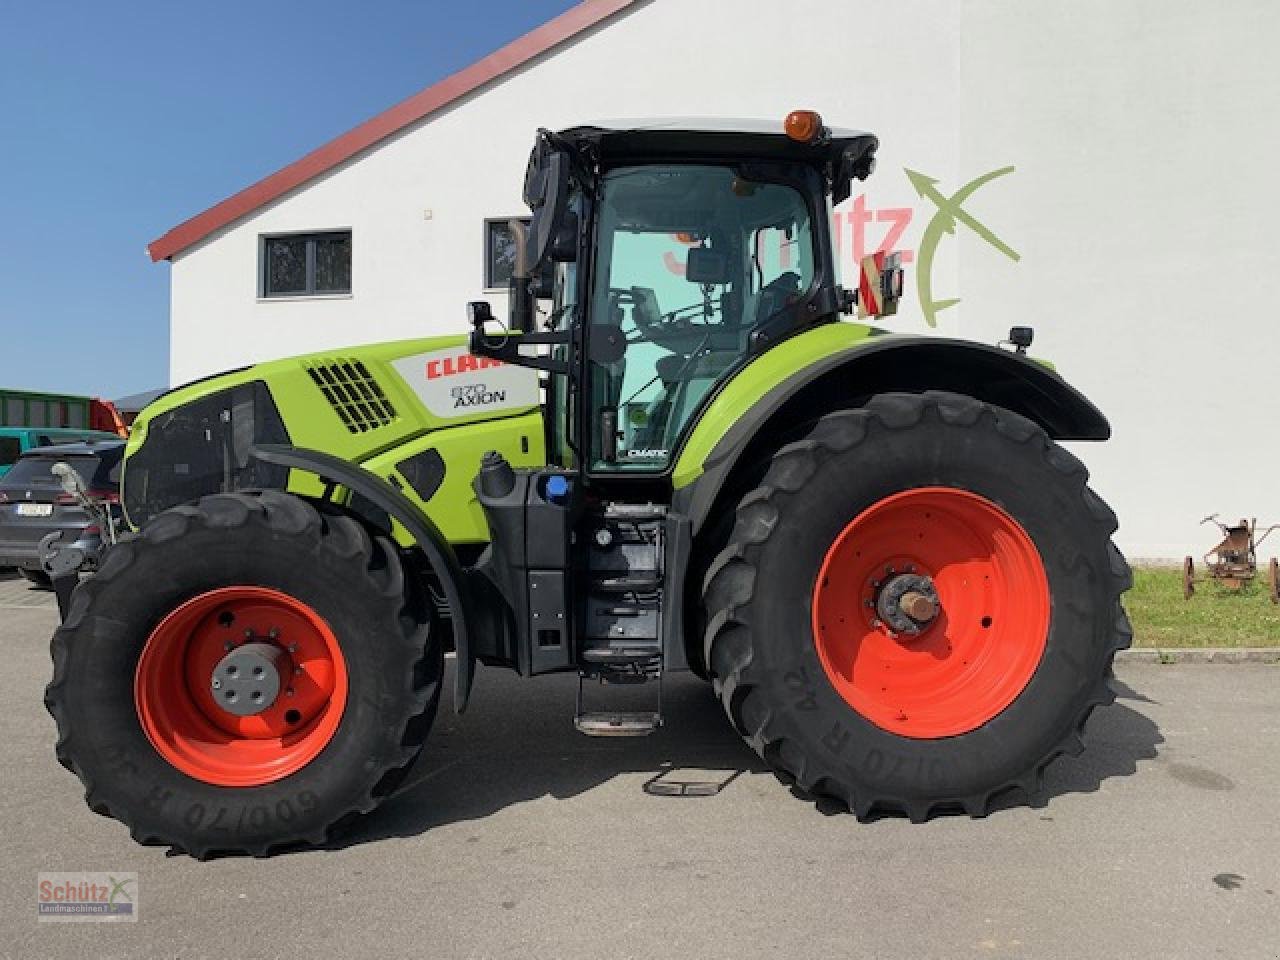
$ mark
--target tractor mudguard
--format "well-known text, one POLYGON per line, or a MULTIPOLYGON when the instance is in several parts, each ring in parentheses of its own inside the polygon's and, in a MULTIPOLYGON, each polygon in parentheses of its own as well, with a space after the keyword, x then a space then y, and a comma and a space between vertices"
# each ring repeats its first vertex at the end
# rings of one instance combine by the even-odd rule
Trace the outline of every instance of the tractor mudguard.
POLYGON ((452 612, 452 627, 456 658, 454 697, 455 712, 462 713, 465 709, 474 675, 474 659, 468 637, 469 607, 463 570, 452 548, 431 519, 387 481, 357 465, 321 451, 284 445, 264 445, 252 448, 252 456, 267 463, 311 473, 327 483, 342 487, 363 498, 401 524, 423 552, 438 578, 452 612))
POLYGON ((920 392, 938 390, 963 394, 1013 411, 1040 425, 1054 440, 1107 440, 1112 430, 1100 410, 1048 366, 1029 357, 994 346, 945 338, 877 333, 860 324, 830 324, 793 338, 750 364, 721 388, 682 448, 673 477, 676 509, 690 517, 695 535, 709 515, 731 473, 757 437, 777 437, 790 421, 802 422, 806 397, 822 398, 816 409, 834 410, 833 404, 858 405, 874 394, 890 391, 920 392))

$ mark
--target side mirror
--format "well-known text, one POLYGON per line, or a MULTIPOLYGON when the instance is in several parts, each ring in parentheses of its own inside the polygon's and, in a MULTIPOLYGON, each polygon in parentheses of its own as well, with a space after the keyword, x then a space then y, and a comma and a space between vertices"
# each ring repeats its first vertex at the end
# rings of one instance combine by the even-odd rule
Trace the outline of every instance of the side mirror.
POLYGON ((531 221, 527 229, 523 248, 517 245, 519 261, 516 273, 527 278, 535 268, 548 258, 560 227, 564 226, 568 193, 569 161, 565 153, 557 150, 545 154, 533 178, 533 185, 526 183, 526 199, 532 212, 531 221))
POLYGON ((577 257, 578 221, 577 215, 571 211, 565 211, 553 232, 548 252, 549 259, 554 262, 574 262, 577 257))
POLYGON ((880 252, 864 257, 860 266, 860 278, 858 296, 858 318, 890 316, 896 314, 904 286, 904 275, 901 265, 901 255, 896 251, 892 253, 880 252))

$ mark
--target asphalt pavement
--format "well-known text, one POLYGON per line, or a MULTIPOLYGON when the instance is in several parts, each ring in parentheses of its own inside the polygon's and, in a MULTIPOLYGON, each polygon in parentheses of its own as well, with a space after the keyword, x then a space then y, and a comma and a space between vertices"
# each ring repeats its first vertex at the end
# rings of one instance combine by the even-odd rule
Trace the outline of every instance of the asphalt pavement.
POLYGON ((573 678, 520 679, 504 671, 481 669, 469 712, 455 717, 447 702, 405 788, 328 850, 204 862, 133 844, 122 824, 92 814, 83 804, 79 782, 53 759, 54 727, 41 702, 56 611, 51 596, 0 574, 0 956, 18 958, 390 957, 703 958, 805 957, 876 958, 1280 958, 1280 666, 1272 664, 1122 664, 1117 674, 1118 703, 1093 714, 1083 757, 1059 760, 1049 769, 1046 796, 1035 805, 1004 808, 981 820, 950 816, 921 826, 891 818, 868 824, 792 795, 731 731, 707 686, 690 677, 667 683, 667 727, 643 741, 587 739, 572 731, 573 678), (125 924, 37 922, 37 873, 81 870, 136 871, 139 920, 125 924), (672 796, 682 783, 721 786, 713 796, 672 796))

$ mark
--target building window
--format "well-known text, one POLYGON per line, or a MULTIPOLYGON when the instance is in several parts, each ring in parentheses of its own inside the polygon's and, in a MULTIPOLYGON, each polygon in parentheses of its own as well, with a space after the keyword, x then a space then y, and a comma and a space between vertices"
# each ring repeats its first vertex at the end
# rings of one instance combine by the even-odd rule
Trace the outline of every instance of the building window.
MULTIPOLYGON (((508 220, 517 219, 529 226, 531 220, 527 217, 517 218, 491 218, 484 221, 485 254, 484 267, 484 288, 496 290, 508 288, 515 266, 515 241, 508 220)), ((548 263, 544 269, 541 281, 545 290, 550 291, 555 265, 548 263)))
POLYGON ((351 274, 352 236, 350 231, 331 232, 263 237, 262 245, 262 296, 267 297, 304 296, 347 294, 351 293, 351 274))

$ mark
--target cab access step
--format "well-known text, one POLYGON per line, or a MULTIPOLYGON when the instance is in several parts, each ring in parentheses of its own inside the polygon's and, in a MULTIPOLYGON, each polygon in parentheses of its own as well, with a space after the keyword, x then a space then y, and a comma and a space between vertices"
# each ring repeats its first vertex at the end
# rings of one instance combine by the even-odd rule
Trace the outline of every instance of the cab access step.
POLYGON ((485 455, 474 486, 492 530, 491 546, 477 567, 495 586, 509 609, 506 644, 523 672, 533 674, 577 668, 579 680, 573 724, 581 733, 594 736, 644 736, 661 727, 661 678, 664 668, 664 612, 668 511, 663 505, 598 502, 582 496, 573 473, 551 469, 516 470, 496 452, 485 455), (605 690, 651 682, 655 688, 655 708, 641 712, 586 708, 585 684, 592 679, 605 690), (573 564, 574 547, 579 545, 579 561, 573 564))
POLYGON ((575 730, 589 736, 611 737, 646 736, 662 727, 662 663, 660 655, 654 655, 652 648, 636 645, 628 647, 599 648, 584 650, 578 680, 574 719, 575 730), (652 684, 655 689, 655 708, 651 711, 588 710, 585 706, 585 687, 590 680, 595 680, 602 689, 608 690, 621 685, 652 684))

